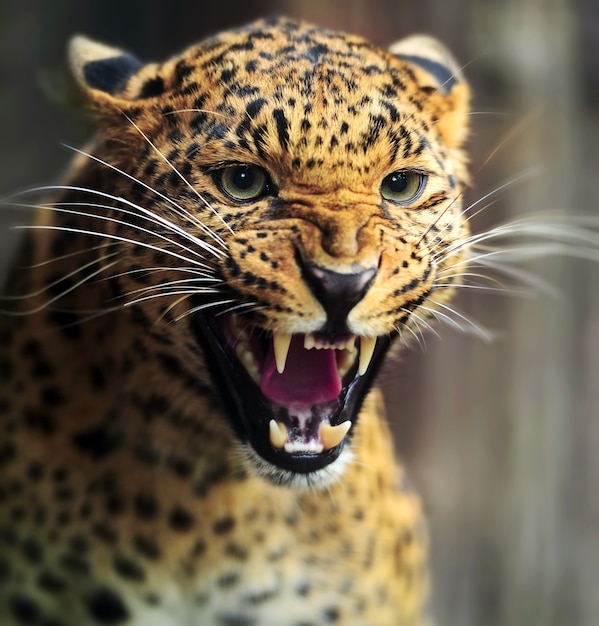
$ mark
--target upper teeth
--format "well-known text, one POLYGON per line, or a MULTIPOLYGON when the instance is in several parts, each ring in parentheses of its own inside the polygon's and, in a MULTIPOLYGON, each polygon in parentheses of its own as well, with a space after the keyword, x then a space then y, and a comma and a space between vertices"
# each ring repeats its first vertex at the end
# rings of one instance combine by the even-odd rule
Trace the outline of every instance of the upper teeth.
MULTIPOLYGON (((290 333, 278 332, 273 332, 273 345, 276 368, 279 374, 284 372, 291 342, 292 336, 290 333)), ((354 352, 356 337, 352 336, 344 342, 327 342, 321 338, 317 338, 312 334, 306 334, 304 337, 304 349, 308 350, 315 349, 329 349, 344 350, 350 352, 354 352)), ((360 349, 358 371, 362 376, 367 370, 372 358, 376 344, 376 337, 360 337, 360 349)))

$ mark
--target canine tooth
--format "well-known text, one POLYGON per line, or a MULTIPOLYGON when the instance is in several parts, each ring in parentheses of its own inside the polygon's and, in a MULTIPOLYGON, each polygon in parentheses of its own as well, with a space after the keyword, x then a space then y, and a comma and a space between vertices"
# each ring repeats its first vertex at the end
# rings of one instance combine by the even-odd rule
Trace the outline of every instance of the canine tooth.
POLYGON ((273 335, 273 343, 276 366, 278 373, 283 373, 284 371, 292 335, 288 333, 279 333, 275 332, 273 335))
POLYGON ((287 442, 288 430, 284 424, 280 423, 273 419, 271 419, 269 423, 269 430, 270 442, 275 448, 282 449, 287 442))
POLYGON ((359 375, 364 375, 367 370, 373 355, 376 343, 376 337, 367 337, 361 336, 360 341, 359 366, 358 369, 359 375))
POLYGON ((351 421, 348 420, 336 426, 332 426, 323 422, 320 426, 320 437, 325 451, 330 449, 340 444, 341 442, 347 434, 351 427, 351 421))

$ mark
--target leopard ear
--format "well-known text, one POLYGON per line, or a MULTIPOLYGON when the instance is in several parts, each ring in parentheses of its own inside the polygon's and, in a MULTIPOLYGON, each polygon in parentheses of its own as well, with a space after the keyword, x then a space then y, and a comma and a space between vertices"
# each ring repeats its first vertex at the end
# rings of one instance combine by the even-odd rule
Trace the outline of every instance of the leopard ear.
POLYGON ((126 93, 131 77, 138 73, 143 66, 141 62, 133 56, 117 48, 111 47, 91 40, 83 36, 75 36, 71 41, 69 47, 69 59, 71 70, 78 85, 82 90, 86 98, 95 108, 125 111, 130 100, 126 93))
POLYGON ((444 45, 434 38, 426 35, 415 35, 396 42, 389 48, 390 52, 410 66, 421 89, 433 102, 438 101, 438 107, 436 127, 449 148, 460 147, 468 135, 468 122, 470 91, 457 62, 444 45))

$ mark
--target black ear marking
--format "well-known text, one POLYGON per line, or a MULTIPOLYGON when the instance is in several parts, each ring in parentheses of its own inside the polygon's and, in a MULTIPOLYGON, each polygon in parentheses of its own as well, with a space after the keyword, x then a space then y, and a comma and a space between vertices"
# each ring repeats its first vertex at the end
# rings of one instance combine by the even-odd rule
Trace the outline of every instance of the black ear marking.
POLYGON ((87 62, 83 67, 83 75, 86 83, 90 88, 99 90, 107 93, 113 95, 121 91, 126 85, 130 77, 136 73, 143 65, 140 61, 131 55, 120 56, 87 62))
POLYGON ((90 92, 101 92, 109 96, 114 96, 125 90, 127 84, 132 76, 142 69, 144 65, 138 59, 121 49, 96 42, 78 34, 71 40, 69 46, 69 60, 74 77, 80 86, 95 100, 98 94, 91 94, 90 92))
POLYGON ((448 96, 456 86, 464 84, 464 79, 460 67, 453 56, 445 46, 434 38, 427 35, 416 34, 403 39, 393 44, 388 50, 395 56, 425 73, 417 79, 422 87, 433 88, 444 96, 448 96))
POLYGON ((415 55, 397 54, 397 57, 410 63, 417 65, 429 73, 437 80, 439 85, 438 90, 445 95, 449 93, 457 81, 455 74, 451 69, 440 63, 427 58, 415 55))

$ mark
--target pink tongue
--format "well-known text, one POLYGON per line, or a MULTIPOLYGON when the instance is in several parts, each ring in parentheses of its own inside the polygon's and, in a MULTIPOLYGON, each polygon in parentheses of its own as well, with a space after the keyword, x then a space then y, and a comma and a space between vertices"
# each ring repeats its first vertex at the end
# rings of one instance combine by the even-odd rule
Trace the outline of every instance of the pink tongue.
POLYGON ((306 350, 303 346, 303 336, 298 335, 292 338, 284 372, 280 375, 276 368, 272 341, 266 356, 260 388, 265 397, 276 403, 287 406, 310 406, 329 401, 334 399, 340 394, 342 387, 336 364, 336 357, 334 349, 306 350))

